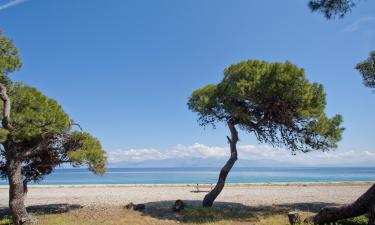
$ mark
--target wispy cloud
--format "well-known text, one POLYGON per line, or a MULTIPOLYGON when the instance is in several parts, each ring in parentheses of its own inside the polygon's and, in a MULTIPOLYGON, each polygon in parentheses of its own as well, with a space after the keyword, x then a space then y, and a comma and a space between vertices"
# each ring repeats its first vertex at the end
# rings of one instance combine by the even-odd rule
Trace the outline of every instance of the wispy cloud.
MULTIPOLYGON (((320 152, 302 153, 295 155, 291 155, 289 151, 285 149, 276 149, 268 145, 239 145, 238 150, 239 160, 251 160, 268 163, 268 162, 289 163, 303 165, 360 165, 364 163, 375 161, 375 151, 344 151, 320 152)), ((151 160, 180 159, 198 158, 203 160, 218 159, 225 159, 229 157, 229 150, 227 146, 223 147, 215 146, 208 146, 203 144, 195 143, 195 144, 186 146, 184 145, 178 145, 166 151, 162 151, 155 149, 133 149, 127 150, 119 149, 107 152, 109 163, 134 162, 139 162, 151 160)))
POLYGON ((346 32, 354 32, 358 30, 362 26, 367 23, 374 21, 375 21, 375 17, 371 16, 365 16, 367 17, 363 17, 355 21, 347 26, 344 30, 346 32))
POLYGON ((14 1, 9 1, 5 3, 1 4, 0 5, 0 11, 20 4, 25 2, 28 0, 12 0, 14 1))

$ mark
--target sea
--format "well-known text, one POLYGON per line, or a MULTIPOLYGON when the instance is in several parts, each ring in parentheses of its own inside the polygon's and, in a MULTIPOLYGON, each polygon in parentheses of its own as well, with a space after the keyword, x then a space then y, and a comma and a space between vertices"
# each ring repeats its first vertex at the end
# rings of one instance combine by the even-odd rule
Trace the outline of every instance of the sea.
MULTIPOLYGON (((42 180, 36 183, 30 183, 34 185, 82 185, 105 184, 212 184, 216 183, 221 168, 185 167, 187 168, 109 168, 104 175, 95 175, 86 169, 81 168, 63 169, 57 169, 51 174, 47 176, 42 180)), ((263 183, 306 182, 375 182, 375 167, 237 167, 232 169, 227 178, 227 183, 263 183)), ((1 179, 0 185, 6 185, 8 181, 1 179)))

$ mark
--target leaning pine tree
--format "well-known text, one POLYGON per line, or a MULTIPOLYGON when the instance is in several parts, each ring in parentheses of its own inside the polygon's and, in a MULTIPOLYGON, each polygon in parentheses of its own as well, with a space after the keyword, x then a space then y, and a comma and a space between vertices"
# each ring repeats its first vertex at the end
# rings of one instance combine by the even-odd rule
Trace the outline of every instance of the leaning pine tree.
POLYGON ((270 63, 262 61, 251 60, 232 65, 225 70, 223 79, 218 85, 208 85, 193 92, 188 101, 188 108, 199 115, 198 122, 203 126, 220 122, 226 123, 231 135, 227 137, 230 147, 230 158, 221 170, 216 186, 204 198, 202 207, 211 207, 214 201, 223 189, 227 176, 237 159, 238 155, 236 146, 239 139, 237 129, 254 134, 259 142, 270 144, 276 147, 287 147, 293 154, 298 151, 307 152, 314 150, 326 151, 337 147, 336 143, 340 140, 344 129, 340 126, 342 119, 340 115, 329 118, 325 115, 324 110, 326 103, 324 90, 322 85, 315 83, 310 83, 305 77, 303 70, 288 62, 282 63, 270 63))
POLYGON ((8 179, 9 185, 9 205, 10 211, 14 224, 29 224, 34 222, 28 214, 26 210, 24 202, 27 194, 27 184, 32 181, 39 181, 46 175, 51 173, 55 167, 67 163, 71 164, 74 166, 86 165, 91 171, 97 174, 104 174, 106 158, 105 154, 99 141, 88 133, 81 131, 75 131, 71 129, 74 124, 70 118, 56 101, 47 97, 36 89, 20 83, 15 83, 8 79, 8 74, 20 68, 21 64, 17 49, 13 44, 11 40, 5 37, 0 32, 0 95, 2 110, 1 118, 2 126, 0 129, 1 148, 0 149, 0 172, 2 177, 8 179))
MULTIPOLYGON (((332 223, 341 220, 355 217, 367 214, 369 215, 369 220, 368 225, 375 225, 375 184, 357 199, 357 200, 350 204, 344 205, 340 207, 327 207, 320 210, 317 214, 310 217, 306 219, 306 222, 311 222, 318 225, 323 224, 332 223)), ((362 76, 364 85, 370 88, 375 89, 375 51, 369 53, 370 54, 368 58, 361 63, 357 64, 356 68, 362 76)))

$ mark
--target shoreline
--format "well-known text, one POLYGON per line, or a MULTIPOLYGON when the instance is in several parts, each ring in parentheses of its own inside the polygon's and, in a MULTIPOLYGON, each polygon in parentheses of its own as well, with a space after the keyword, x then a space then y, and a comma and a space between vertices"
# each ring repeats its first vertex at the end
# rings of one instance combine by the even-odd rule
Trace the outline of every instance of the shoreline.
MULTIPOLYGON (((26 200, 26 206, 33 206, 69 205, 92 206, 123 206, 131 202, 137 204, 141 203, 151 205, 163 205, 169 207, 178 199, 188 202, 194 205, 200 205, 203 198, 211 189, 211 185, 200 185, 197 191, 196 184, 150 185, 111 185, 34 185, 29 188, 26 200)), ((219 196, 217 200, 217 204, 227 203, 248 206, 265 206, 299 204, 309 205, 318 203, 331 204, 346 204, 355 200, 374 184, 370 182, 352 182, 318 183, 262 183, 240 184, 228 184, 219 196)), ((0 189, 0 207, 8 207, 8 186, 2 186, 0 189)))
MULTIPOLYGON (((258 182, 250 183, 226 183, 225 186, 230 187, 236 187, 259 186, 305 186, 303 185, 312 186, 367 186, 375 183, 370 181, 336 181, 332 182, 262 182, 256 183, 258 182)), ((196 187, 197 183, 177 183, 173 184, 32 184, 28 185, 28 188, 79 188, 102 187, 196 187)), ((198 183, 199 187, 210 187, 211 185, 210 183, 198 183)), ((4 185, 0 185, 0 189, 8 189, 10 185, 4 185)), ((215 185, 214 182, 212 185, 215 185)))

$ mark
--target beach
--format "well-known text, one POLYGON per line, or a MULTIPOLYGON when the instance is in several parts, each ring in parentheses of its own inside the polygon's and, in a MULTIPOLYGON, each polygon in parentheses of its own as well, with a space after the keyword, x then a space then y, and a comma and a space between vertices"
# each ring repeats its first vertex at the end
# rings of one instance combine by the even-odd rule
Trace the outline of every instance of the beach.
MULTIPOLYGON (((93 206, 97 205, 106 206, 123 206, 130 202, 139 203, 144 203, 167 202, 179 199, 199 203, 210 189, 209 185, 201 185, 198 193, 195 185, 64 185, 47 185, 45 186, 30 186, 25 204, 29 206, 36 205, 61 204, 75 204, 83 206, 93 206)), ((326 203, 343 204, 348 203, 356 199, 370 187, 372 183, 364 182, 358 182, 356 183, 292 183, 270 184, 231 184, 227 185, 219 196, 216 202, 226 202, 237 203, 249 206, 264 206, 303 203, 326 203)), ((6 186, 1 186, 0 191, 0 207, 7 207, 8 197, 8 190, 6 186)))
MULTIPOLYGON (((43 225, 57 224, 62 225, 94 225, 98 224, 115 225, 121 224, 138 225, 174 225, 179 224, 194 225, 198 224, 203 225, 235 225, 252 224, 257 225, 288 224, 287 213, 291 211, 299 211, 304 218, 317 212, 324 207, 349 203, 355 200, 373 184, 368 182, 332 182, 330 183, 268 183, 246 184, 228 184, 216 200, 213 208, 201 208, 202 199, 210 189, 211 185, 199 185, 199 192, 195 184, 187 185, 186 184, 138 185, 44 185, 30 186, 26 200, 27 210, 43 225), (186 204, 186 208, 179 213, 172 212, 171 207, 177 199, 181 199, 186 204), (145 204, 145 209, 140 211, 126 210, 124 206, 131 202, 138 204, 145 204)), ((3 215, 7 213, 8 193, 8 187, 3 185, 0 188, 0 210, 3 215)))

